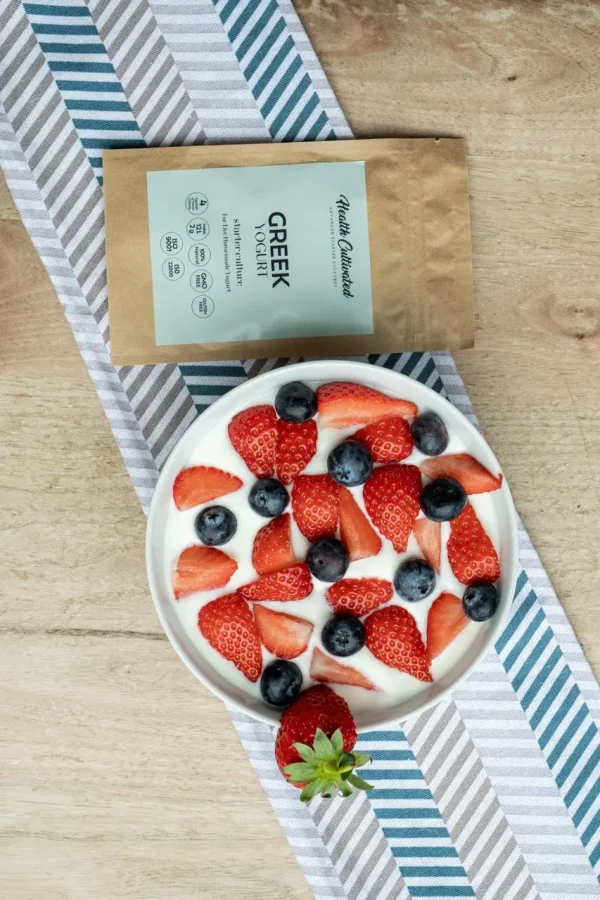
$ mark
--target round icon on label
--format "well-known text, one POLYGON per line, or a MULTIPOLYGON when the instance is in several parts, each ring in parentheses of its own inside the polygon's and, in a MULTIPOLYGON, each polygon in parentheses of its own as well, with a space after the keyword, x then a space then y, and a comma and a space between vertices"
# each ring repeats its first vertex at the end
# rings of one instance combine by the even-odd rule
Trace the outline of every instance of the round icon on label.
POLYGON ((209 271, 201 270, 192 273, 190 281, 192 288, 196 291, 203 293, 207 292, 212 287, 213 279, 209 271))
POLYGON ((190 249, 188 255, 189 259, 194 266, 204 266, 210 261, 211 255, 210 249, 207 245, 200 243, 196 243, 190 249))
POLYGON ((161 250, 168 254, 175 254, 181 251, 183 247, 183 239, 176 233, 170 232, 163 235, 160 241, 161 250))
POLYGON ((185 269, 183 262, 177 258, 165 260, 162 267, 163 274, 168 280, 173 281, 178 280, 183 276, 185 269))
POLYGON ((202 218, 194 218, 187 223, 186 230, 188 235, 193 238, 204 238, 208 236, 210 229, 208 222, 202 218))
POLYGON ((198 318, 207 318, 211 316, 215 307, 214 301, 209 296, 196 296, 192 302, 192 311, 198 318))
POLYGON ((208 199, 202 192, 195 192, 187 196, 185 203, 186 209, 191 213, 204 213, 208 207, 208 199))

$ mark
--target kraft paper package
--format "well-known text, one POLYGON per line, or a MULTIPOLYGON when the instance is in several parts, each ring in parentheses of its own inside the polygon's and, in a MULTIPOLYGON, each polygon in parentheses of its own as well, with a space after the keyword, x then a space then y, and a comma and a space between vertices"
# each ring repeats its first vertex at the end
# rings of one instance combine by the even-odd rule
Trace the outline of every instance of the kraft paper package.
POLYGON ((391 351, 457 349, 474 346, 473 293, 465 142, 457 139, 382 139, 301 143, 110 150, 104 156, 109 312, 113 363, 124 365, 285 356, 342 356, 391 351))

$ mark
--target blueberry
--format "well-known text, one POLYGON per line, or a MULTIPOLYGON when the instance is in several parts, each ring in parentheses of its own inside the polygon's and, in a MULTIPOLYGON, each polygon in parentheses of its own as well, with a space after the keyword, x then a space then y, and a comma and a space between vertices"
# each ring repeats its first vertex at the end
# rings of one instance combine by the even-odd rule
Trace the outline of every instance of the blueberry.
POLYGON ((499 603, 499 594, 497 588, 492 584, 481 582, 475 582, 467 587, 463 596, 463 608, 467 616, 474 621, 479 622, 485 621, 489 619, 496 613, 499 603))
POLYGON ((289 502, 289 496, 285 487, 277 480, 273 478, 266 478, 256 481, 249 493, 249 503, 252 509, 258 514, 263 517, 268 518, 279 516, 286 508, 289 502))
POLYGON ((344 576, 349 564, 349 556, 343 544, 335 538, 324 537, 318 540, 310 546, 307 556, 307 562, 310 572, 318 579, 325 582, 337 582, 344 576))
POLYGON ((227 508, 223 506, 215 505, 203 509, 197 516, 195 522, 195 530, 201 542, 208 546, 219 546, 230 540, 236 532, 237 522, 235 515, 227 508))
POLYGON ((285 660, 276 659, 265 667, 261 676, 260 685, 261 694, 265 702, 273 706, 282 707, 287 706, 296 700, 300 694, 302 683, 302 674, 300 669, 295 663, 285 660))
POLYGON ((452 478, 439 478, 432 481, 426 485, 421 494, 421 508, 428 518, 437 522, 449 521, 457 517, 467 505, 468 497, 463 487, 452 478))
POLYGON ((328 471, 332 478, 340 484, 349 487, 360 485, 367 481, 373 470, 373 463, 369 452, 360 442, 353 440, 346 440, 331 451, 328 457, 328 471))
POLYGON ((346 657, 356 653, 365 645, 365 628, 361 621, 353 615, 347 614, 339 614, 328 620, 323 629, 321 637, 323 645, 333 656, 346 657))
POLYGON ((315 392, 302 382, 296 381, 284 385, 278 390, 275 401, 275 407, 278 414, 282 419, 294 423, 304 422, 314 417, 317 411, 317 398, 315 392))
POLYGON ((411 602, 422 600, 431 594, 435 587, 436 579, 435 572, 432 566, 424 560, 415 558, 407 560, 400 564, 394 576, 394 586, 400 597, 411 602))
POLYGON ((449 441, 448 431, 442 419, 435 412, 424 412, 413 420, 411 427, 411 433, 416 447, 424 454, 428 456, 437 456, 443 453, 447 448, 449 441))

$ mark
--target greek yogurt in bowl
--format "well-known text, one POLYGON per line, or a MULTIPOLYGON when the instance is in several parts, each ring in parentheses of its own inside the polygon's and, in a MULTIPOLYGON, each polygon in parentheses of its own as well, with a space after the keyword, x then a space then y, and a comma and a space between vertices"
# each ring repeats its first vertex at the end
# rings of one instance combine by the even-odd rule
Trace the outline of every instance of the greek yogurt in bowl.
MULTIPOLYGON (((479 433, 457 409, 429 388, 392 370, 353 361, 334 360, 301 363, 268 372, 233 389, 201 414, 177 444, 162 470, 152 502, 148 522, 146 556, 151 592, 161 623, 180 657, 199 679, 226 702, 262 721, 276 725, 282 712, 264 703, 259 680, 251 681, 236 666, 213 648, 198 628, 198 615, 203 606, 258 580, 251 558, 256 534, 269 521, 252 510, 248 496, 256 478, 231 443, 227 428, 233 416, 256 405, 273 405, 280 386, 299 380, 314 390, 329 382, 352 382, 416 404, 419 412, 437 412, 447 427, 450 442, 442 455, 469 454, 494 475, 501 475, 497 460, 479 433), (213 504, 223 504, 237 519, 236 533, 219 549, 235 560, 237 568, 225 586, 193 593, 174 599, 173 577, 181 552, 200 543, 194 524, 200 509, 213 504), (239 478, 242 486, 223 497, 188 509, 178 509, 173 499, 173 485, 180 471, 197 466, 215 467, 239 478)), ((500 569, 498 608, 492 618, 482 622, 470 621, 439 655, 429 661, 432 681, 422 681, 382 661, 365 645, 356 654, 337 661, 356 670, 375 686, 374 691, 351 685, 330 684, 348 702, 360 731, 380 727, 425 710, 463 680, 495 641, 505 621, 515 587, 518 560, 516 515, 505 478, 497 490, 469 495, 468 500, 497 553, 500 569)), ((307 649, 292 661, 301 669, 304 689, 314 683, 309 672, 315 649, 326 654, 320 634, 333 612, 325 596, 330 585, 313 578, 313 590, 306 598, 290 601, 269 600, 260 605, 313 623, 307 649)), ((434 601, 445 592, 461 598, 466 586, 457 580, 446 551, 452 523, 441 522, 441 560, 434 591, 422 601, 408 602, 395 593, 389 602, 410 612, 426 645, 429 613, 434 601)), ((404 552, 398 554, 389 539, 380 533, 382 548, 376 555, 352 561, 344 578, 375 578, 393 582, 395 572, 404 559, 424 557, 413 531, 404 552)), ((316 451, 301 475, 326 474, 329 452, 361 427, 359 423, 346 428, 321 427, 317 413, 318 433, 316 451)), ((297 526, 290 503, 292 548, 297 561, 305 560, 310 543, 297 526)), ((401 464, 421 467, 429 458, 414 448, 401 464)), ((348 488, 360 509, 366 514, 362 486, 348 488)), ((263 667, 276 658, 262 647, 263 667)))

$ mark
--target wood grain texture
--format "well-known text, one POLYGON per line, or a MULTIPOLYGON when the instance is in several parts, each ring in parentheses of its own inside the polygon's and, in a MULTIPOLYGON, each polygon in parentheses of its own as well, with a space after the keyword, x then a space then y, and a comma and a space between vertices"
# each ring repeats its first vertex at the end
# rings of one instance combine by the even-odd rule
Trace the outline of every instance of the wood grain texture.
MULTIPOLYGON (((0 557, 1 789, 0 883, 7 900, 202 900, 235 895, 244 900, 305 900, 311 895, 229 722, 225 708, 187 673, 161 634, 147 591, 143 560, 144 519, 101 408, 55 296, 2 182, 0 186, 0 524, 3 551, 0 557)), ((600 160, 600 5, 569 2, 393 2, 389 0, 299 0, 299 11, 357 136, 446 134, 468 138, 477 319, 477 347, 456 357, 485 432, 509 477, 515 500, 596 673, 600 675, 600 618, 597 599, 600 535, 600 294, 598 173, 600 160)))

